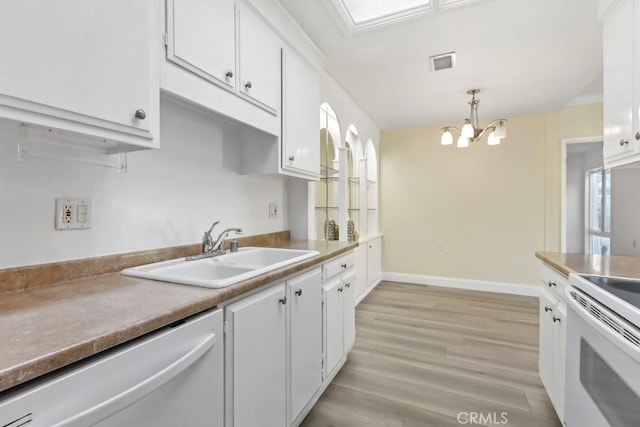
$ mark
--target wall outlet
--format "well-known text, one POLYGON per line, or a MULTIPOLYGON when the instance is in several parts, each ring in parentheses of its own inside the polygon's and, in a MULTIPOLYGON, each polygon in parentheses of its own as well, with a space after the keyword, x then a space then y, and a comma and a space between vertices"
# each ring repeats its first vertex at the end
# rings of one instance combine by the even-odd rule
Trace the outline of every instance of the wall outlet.
POLYGON ((269 218, 277 218, 279 213, 278 207, 277 203, 273 202, 270 202, 269 205, 269 218))
POLYGON ((61 230, 80 229, 86 229, 91 228, 91 198, 70 198, 62 197, 55 199, 55 229, 61 230))
POLYGON ((445 244, 443 242, 439 242, 437 246, 438 251, 440 252, 444 252, 445 250, 445 244))

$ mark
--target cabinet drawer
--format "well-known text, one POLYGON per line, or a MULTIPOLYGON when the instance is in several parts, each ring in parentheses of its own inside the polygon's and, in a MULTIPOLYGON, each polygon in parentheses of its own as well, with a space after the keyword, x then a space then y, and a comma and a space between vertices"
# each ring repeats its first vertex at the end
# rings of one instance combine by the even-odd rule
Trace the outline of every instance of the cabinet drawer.
POLYGON ((554 293, 557 298, 564 301, 564 294, 565 290, 568 285, 568 279, 561 274, 544 264, 541 268, 540 276, 545 288, 549 290, 554 293))
POLYGON ((329 279, 350 268, 354 265, 354 255, 352 251, 347 254, 339 257, 324 264, 322 268, 323 278, 323 282, 329 279))

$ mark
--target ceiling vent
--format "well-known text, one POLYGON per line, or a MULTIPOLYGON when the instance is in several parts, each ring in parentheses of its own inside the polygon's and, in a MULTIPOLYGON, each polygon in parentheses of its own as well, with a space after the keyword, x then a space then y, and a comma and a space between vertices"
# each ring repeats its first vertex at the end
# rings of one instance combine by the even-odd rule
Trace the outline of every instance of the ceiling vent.
POLYGON ((432 71, 436 71, 453 68, 456 62, 455 57, 455 52, 451 52, 447 53, 433 56, 429 57, 432 71))

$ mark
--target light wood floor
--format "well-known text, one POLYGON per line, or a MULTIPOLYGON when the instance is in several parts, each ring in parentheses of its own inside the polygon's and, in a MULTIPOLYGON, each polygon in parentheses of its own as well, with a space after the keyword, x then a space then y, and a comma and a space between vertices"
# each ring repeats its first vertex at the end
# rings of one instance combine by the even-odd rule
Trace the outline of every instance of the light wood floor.
POLYGON ((533 427, 561 426, 538 376, 538 302, 537 298, 436 287, 383 282, 356 307, 356 341, 345 365, 304 421, 303 426, 367 427, 384 426, 462 426, 494 425, 533 427), (467 413, 483 414, 485 423, 470 423, 467 413))

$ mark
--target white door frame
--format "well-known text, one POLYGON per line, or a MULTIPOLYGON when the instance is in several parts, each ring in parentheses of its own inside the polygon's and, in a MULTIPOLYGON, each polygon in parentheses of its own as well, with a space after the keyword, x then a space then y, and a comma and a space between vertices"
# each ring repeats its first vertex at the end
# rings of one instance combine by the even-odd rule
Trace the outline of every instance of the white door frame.
POLYGON ((603 142, 603 136, 592 136, 590 137, 583 137, 565 138, 561 139, 561 147, 560 168, 561 188, 560 192, 561 196, 561 240, 560 251, 565 253, 566 249, 567 213, 566 210, 566 193, 567 171, 567 146, 571 144, 603 142))

